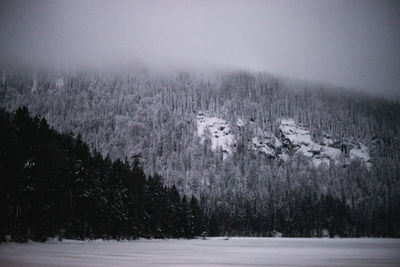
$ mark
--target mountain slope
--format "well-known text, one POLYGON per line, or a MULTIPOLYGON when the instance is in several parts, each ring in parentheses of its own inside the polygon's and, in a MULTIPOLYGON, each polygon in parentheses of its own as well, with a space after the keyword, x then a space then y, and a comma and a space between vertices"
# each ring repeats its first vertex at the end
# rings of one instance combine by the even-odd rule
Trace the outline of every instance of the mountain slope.
POLYGON ((222 73, 206 76, 191 74, 166 75, 141 71, 130 73, 102 73, 98 72, 64 73, 44 73, 35 76, 23 75, 19 72, 9 73, 1 87, 1 106, 14 111, 19 105, 27 105, 35 114, 44 115, 51 125, 58 130, 81 135, 91 148, 113 158, 126 158, 131 161, 135 158, 141 158, 146 174, 160 173, 168 186, 173 184, 188 194, 194 194, 202 199, 202 207, 207 211, 218 210, 219 205, 234 205, 234 215, 240 217, 248 201, 257 199, 257 203, 266 203, 254 207, 254 212, 271 215, 278 208, 283 214, 275 220, 293 221, 294 197, 305 200, 315 194, 316 198, 327 195, 340 199, 356 210, 359 218, 372 224, 383 207, 395 210, 400 194, 399 176, 400 148, 400 109, 399 104, 340 89, 306 88, 300 83, 294 86, 274 77, 240 72, 234 73, 222 73), (328 161, 336 162, 327 166, 328 161))

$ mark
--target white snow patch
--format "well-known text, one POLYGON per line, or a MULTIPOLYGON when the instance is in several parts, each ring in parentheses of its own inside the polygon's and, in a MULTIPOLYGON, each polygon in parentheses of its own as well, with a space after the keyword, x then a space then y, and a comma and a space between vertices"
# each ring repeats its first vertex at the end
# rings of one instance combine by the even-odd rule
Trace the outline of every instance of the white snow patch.
POLYGON ((350 150, 350 158, 351 160, 360 159, 366 166, 370 168, 372 166, 371 161, 370 163, 371 158, 369 154, 369 148, 362 144, 360 144, 359 148, 354 148, 350 150))
POLYGON ((334 143, 334 142, 333 138, 329 135, 325 134, 323 138, 323 143, 326 145, 333 145, 334 143))
POLYGON ((234 144, 235 138, 232 132, 228 123, 223 119, 215 117, 207 116, 201 114, 197 116, 197 127, 198 135, 204 140, 208 132, 210 133, 211 143, 212 141, 211 148, 214 151, 220 148, 224 154, 228 154, 228 155, 232 154, 232 145, 234 144))
MULTIPOLYGON (((359 159, 367 165, 368 169, 371 165, 368 148, 364 145, 351 140, 343 141, 342 145, 346 147, 351 147, 349 154, 350 154, 350 159, 346 161, 346 155, 342 153, 342 150, 336 147, 332 147, 338 142, 328 135, 324 135, 322 143, 317 143, 312 140, 310 132, 304 127, 298 124, 292 119, 282 119, 279 128, 281 132, 283 141, 287 148, 291 147, 294 151, 312 159, 313 164, 317 166, 324 165, 329 165, 331 161, 335 164, 340 164, 343 157, 346 166, 350 161, 350 160, 359 159)), ((280 158, 284 159, 287 157, 282 157, 280 158)))
POLYGON ((291 143, 296 146, 307 145, 311 145, 314 143, 311 138, 311 136, 309 132, 306 128, 300 126, 295 123, 293 119, 282 119, 279 128, 281 132, 290 142, 291 143))
POLYGON ((327 157, 336 161, 338 161, 341 155, 341 151, 340 149, 328 146, 323 146, 321 152, 323 154, 327 156, 327 157))
POLYGON ((301 145, 301 147, 295 152, 300 153, 307 157, 312 157, 313 155, 312 151, 311 150, 311 146, 309 145, 301 145))

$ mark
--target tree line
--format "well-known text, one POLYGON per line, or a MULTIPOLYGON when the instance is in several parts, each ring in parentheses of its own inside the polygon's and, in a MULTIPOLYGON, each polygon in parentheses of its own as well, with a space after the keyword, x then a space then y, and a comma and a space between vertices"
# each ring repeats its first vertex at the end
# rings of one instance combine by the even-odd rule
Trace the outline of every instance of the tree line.
POLYGON ((198 200, 194 197, 181 196, 175 186, 165 187, 162 178, 158 175, 146 177, 141 168, 140 158, 136 158, 133 164, 119 160, 111 161, 108 157, 104 158, 96 151, 90 152, 89 147, 77 136, 59 133, 49 127, 45 118, 30 117, 27 107, 19 108, 14 115, 0 109, 0 156, 1 238, 4 242, 6 235, 14 241, 43 240, 52 237, 81 239, 86 238, 102 238, 129 239, 143 237, 149 238, 182 237, 189 238, 200 235, 203 230, 203 215, 199 207, 198 200))

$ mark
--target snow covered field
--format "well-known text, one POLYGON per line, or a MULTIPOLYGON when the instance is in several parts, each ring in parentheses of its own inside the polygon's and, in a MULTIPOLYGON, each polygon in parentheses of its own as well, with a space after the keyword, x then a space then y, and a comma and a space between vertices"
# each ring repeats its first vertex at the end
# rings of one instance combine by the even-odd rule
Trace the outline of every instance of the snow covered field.
POLYGON ((0 244, 0 266, 400 266, 400 239, 371 239, 367 238, 351 239, 271 238, 232 238, 228 241, 221 238, 211 238, 207 240, 164 240, 114 241, 100 241, 88 242, 67 240, 63 242, 50 241, 46 243, 0 244))

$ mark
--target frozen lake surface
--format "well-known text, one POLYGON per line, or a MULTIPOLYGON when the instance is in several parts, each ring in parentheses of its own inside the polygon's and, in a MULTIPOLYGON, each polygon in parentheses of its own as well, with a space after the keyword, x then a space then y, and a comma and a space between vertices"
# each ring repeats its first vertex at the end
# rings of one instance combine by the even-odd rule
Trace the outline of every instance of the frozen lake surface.
POLYGON ((67 240, 62 242, 52 241, 44 243, 31 242, 23 244, 10 243, 6 244, 0 244, 0 266, 400 266, 400 239, 374 239, 370 238, 350 239, 278 238, 232 238, 228 240, 221 238, 211 238, 207 240, 196 239, 190 240, 161 240, 115 241, 96 241, 90 242, 67 240))

